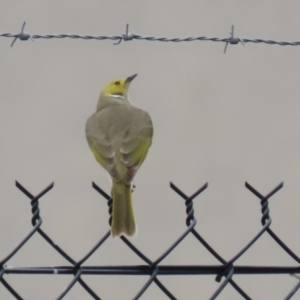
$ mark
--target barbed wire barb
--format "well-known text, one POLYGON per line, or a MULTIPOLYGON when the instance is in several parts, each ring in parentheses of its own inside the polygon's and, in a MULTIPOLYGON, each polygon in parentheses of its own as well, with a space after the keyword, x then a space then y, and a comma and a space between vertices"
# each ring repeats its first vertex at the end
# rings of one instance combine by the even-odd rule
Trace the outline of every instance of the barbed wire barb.
POLYGON ((11 42, 11 46, 12 48, 17 39, 20 39, 22 41, 30 39, 34 42, 34 41, 31 36, 30 34, 24 33, 24 29, 26 24, 26 22, 24 22, 21 29, 21 33, 15 35, 15 37, 12 43, 11 42))
POLYGON ((245 45, 242 39, 238 38, 239 37, 234 37, 234 25, 232 25, 230 34, 230 38, 226 42, 224 50, 224 54, 226 54, 227 47, 229 43, 233 45, 235 45, 241 42, 244 47, 245 45))
POLYGON ((112 44, 117 45, 119 45, 122 41, 122 40, 126 41, 131 40, 135 37, 134 36, 130 31, 129 33, 129 24, 126 24, 126 27, 125 32, 119 40, 118 42, 112 44))

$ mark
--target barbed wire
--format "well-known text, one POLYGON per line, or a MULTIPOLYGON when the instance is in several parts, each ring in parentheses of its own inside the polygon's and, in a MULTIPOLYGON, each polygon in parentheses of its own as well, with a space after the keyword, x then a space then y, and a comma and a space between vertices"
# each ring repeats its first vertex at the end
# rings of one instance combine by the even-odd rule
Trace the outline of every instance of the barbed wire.
POLYGON ((201 36, 197 37, 175 38, 158 37, 148 36, 144 36, 133 33, 129 31, 129 24, 126 25, 125 33, 121 35, 99 35, 95 36, 91 35, 67 34, 48 34, 42 35, 25 33, 24 30, 26 22, 24 22, 20 33, 16 34, 6 33, 0 33, 0 37, 14 38, 11 44, 11 48, 18 39, 22 41, 41 39, 58 39, 69 38, 73 39, 94 40, 109 40, 118 41, 113 45, 119 45, 122 41, 141 40, 151 41, 166 42, 176 42, 174 43, 182 42, 205 41, 217 42, 221 42, 225 43, 224 52, 225 54, 229 43, 230 45, 236 45, 240 43, 244 45, 247 43, 253 43, 257 44, 262 43, 270 45, 289 46, 300 46, 300 41, 295 41, 291 42, 270 40, 260 39, 250 39, 235 37, 234 34, 234 26, 232 25, 231 31, 229 34, 230 36, 225 38, 211 37, 201 36))
MULTIPOLYGON (((194 199, 207 189, 208 183, 199 188, 194 194, 188 196, 172 183, 170 183, 170 187, 185 201, 186 213, 186 229, 156 260, 152 261, 147 257, 125 237, 121 235, 120 239, 139 257, 147 264, 143 265, 123 266, 83 266, 86 261, 98 248, 104 244, 110 235, 109 230, 81 259, 77 261, 72 258, 50 238, 41 227, 42 223, 39 206, 39 200, 55 186, 52 183, 35 196, 17 181, 15 186, 30 199, 32 216, 31 221, 33 228, 21 242, 4 258, 0 262, 0 281, 15 299, 21 300, 23 299, 17 291, 8 283, 4 277, 9 274, 38 275, 42 274, 57 275, 74 275, 72 280, 56 299, 60 300, 64 298, 77 282, 81 285, 84 289, 93 299, 102 300, 89 286, 81 277, 83 275, 140 275, 149 276, 148 280, 143 285, 133 299, 137 300, 144 294, 150 285, 154 282, 167 297, 172 300, 178 300, 164 285, 156 276, 191 275, 216 275, 215 281, 220 282, 224 276, 223 281, 214 293, 208 300, 215 300, 229 283, 244 299, 249 300, 253 299, 233 280, 233 275, 244 274, 290 274, 299 281, 283 300, 289 300, 296 294, 300 287, 300 277, 295 274, 300 274, 300 259, 270 228, 272 221, 270 216, 269 203, 269 199, 276 193, 284 187, 282 182, 264 196, 248 183, 245 183, 245 187, 257 197, 260 199, 262 218, 261 217, 262 228, 240 251, 229 260, 222 258, 205 240, 195 228, 197 221, 194 215, 193 203, 194 199), (70 266, 19 267, 12 266, 8 266, 7 263, 25 244, 36 233, 40 234, 47 243, 51 246, 71 264, 70 266), (297 262, 297 266, 247 266, 235 265, 236 261, 265 233, 268 233, 281 248, 297 262), (161 263, 185 238, 188 234, 192 234, 221 264, 219 265, 162 265, 161 263)), ((91 186, 107 200, 110 218, 109 223, 111 219, 113 199, 101 189, 98 185, 93 182, 91 186)))

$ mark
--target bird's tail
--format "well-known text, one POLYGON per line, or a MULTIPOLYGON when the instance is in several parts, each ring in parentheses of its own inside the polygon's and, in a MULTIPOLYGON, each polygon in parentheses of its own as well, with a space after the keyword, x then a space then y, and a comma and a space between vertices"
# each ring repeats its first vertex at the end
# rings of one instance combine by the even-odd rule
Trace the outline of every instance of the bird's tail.
POLYGON ((133 210, 131 194, 131 185, 127 185, 122 182, 117 182, 113 180, 112 193, 113 205, 112 220, 111 231, 112 237, 121 236, 123 233, 129 236, 134 236, 136 232, 136 228, 133 210))

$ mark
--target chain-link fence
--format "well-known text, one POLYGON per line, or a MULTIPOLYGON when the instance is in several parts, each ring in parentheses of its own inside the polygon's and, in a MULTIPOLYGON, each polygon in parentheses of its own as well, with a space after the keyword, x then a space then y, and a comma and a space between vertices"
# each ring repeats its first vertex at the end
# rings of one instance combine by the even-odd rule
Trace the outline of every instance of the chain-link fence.
MULTIPOLYGON (((31 275, 35 274, 62 275, 74 275, 73 279, 65 289, 56 299, 63 299, 76 283, 80 284, 93 299, 103 299, 100 295, 96 294, 81 277, 81 275, 135 275, 149 276, 147 282, 142 286, 133 299, 139 299, 146 291, 151 284, 155 283, 168 298, 174 300, 178 298, 156 277, 158 276, 189 275, 216 275, 216 281, 222 283, 210 298, 215 300, 225 287, 229 284, 240 294, 241 298, 251 300, 251 295, 234 281, 233 276, 240 274, 293 274, 300 273, 300 268, 297 264, 295 267, 269 266, 247 266, 235 265, 236 261, 266 232, 275 240, 280 247, 298 263, 300 259, 270 228, 272 220, 269 214, 268 200, 283 187, 283 183, 281 183, 264 196, 248 183, 245 183, 246 188, 256 196, 260 200, 262 216, 262 228, 251 241, 232 258, 227 261, 210 246, 195 228, 197 221, 194 215, 193 204, 193 200, 207 188, 208 184, 206 183, 193 194, 189 197, 171 182, 170 186, 185 202, 187 216, 186 221, 187 228, 177 240, 153 262, 147 257, 125 237, 121 235, 120 239, 139 257, 145 262, 145 265, 123 266, 84 266, 85 261, 100 247, 103 246, 110 235, 109 230, 92 249, 80 260, 76 261, 71 257, 50 238, 41 227, 42 225, 42 220, 39 207, 39 199, 53 188, 55 184, 51 184, 35 196, 18 182, 16 182, 16 187, 26 195, 31 201, 32 213, 32 217, 31 221, 33 228, 14 250, 1 260, 0 265, 0 280, 3 285, 15 298, 19 300, 23 299, 13 286, 5 280, 6 274, 16 274, 31 275), (6 264, 22 247, 35 233, 39 234, 65 259, 73 266, 24 267, 20 267, 6 266, 6 264), (169 266, 160 264, 172 251, 190 233, 220 262, 220 265, 177 265, 169 266)), ((98 185, 93 182, 92 187, 107 200, 110 216, 112 212, 112 199, 98 185)), ((292 298, 300 287, 300 279, 299 282, 293 289, 284 299, 287 300, 292 298)))

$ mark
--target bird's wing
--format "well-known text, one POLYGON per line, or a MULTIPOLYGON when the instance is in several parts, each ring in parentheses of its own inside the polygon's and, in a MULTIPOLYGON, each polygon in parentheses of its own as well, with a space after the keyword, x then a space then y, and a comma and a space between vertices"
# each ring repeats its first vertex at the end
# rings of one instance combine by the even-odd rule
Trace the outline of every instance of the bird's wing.
POLYGON ((86 126, 86 137, 89 145, 97 161, 109 172, 114 166, 116 162, 115 153, 110 142, 106 133, 101 130, 101 127, 98 126, 97 115, 93 114, 87 121, 86 126))
POLYGON ((153 127, 151 119, 148 113, 142 110, 138 109, 136 112, 137 115, 133 117, 132 124, 129 132, 123 141, 122 145, 120 149, 121 155, 121 160, 123 164, 127 167, 128 171, 126 175, 125 180, 128 184, 131 182, 135 174, 145 159, 147 155, 149 147, 151 146, 153 133, 153 127))

